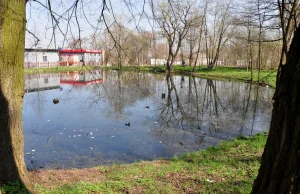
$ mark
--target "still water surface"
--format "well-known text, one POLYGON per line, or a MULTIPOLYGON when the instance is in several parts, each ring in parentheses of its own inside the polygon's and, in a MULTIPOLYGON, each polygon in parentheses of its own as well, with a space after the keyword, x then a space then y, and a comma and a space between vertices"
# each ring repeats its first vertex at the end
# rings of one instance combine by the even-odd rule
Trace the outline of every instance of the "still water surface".
POLYGON ((146 73, 107 71, 99 71, 79 73, 75 72, 56 74, 25 75, 25 86, 26 94, 24 98, 23 117, 23 123, 25 138, 25 160, 28 169, 51 168, 58 168, 63 169, 89 167, 106 164, 121 163, 128 163, 143 160, 153 160, 161 157, 168 158, 185 153, 207 148, 209 146, 216 145, 222 140, 230 139, 234 137, 254 134, 269 129, 272 105, 271 100, 274 90, 270 88, 260 87, 240 82, 219 81, 181 76, 170 76, 146 73), (60 99, 58 104, 53 103, 54 98, 60 99))

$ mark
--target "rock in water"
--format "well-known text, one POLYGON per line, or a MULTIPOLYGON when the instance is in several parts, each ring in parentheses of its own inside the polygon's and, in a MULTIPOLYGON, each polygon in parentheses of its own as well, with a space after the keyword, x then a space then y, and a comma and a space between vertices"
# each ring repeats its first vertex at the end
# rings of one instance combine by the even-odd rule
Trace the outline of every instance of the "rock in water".
POLYGON ((59 99, 58 98, 54 98, 53 101, 54 104, 58 104, 59 103, 59 99))

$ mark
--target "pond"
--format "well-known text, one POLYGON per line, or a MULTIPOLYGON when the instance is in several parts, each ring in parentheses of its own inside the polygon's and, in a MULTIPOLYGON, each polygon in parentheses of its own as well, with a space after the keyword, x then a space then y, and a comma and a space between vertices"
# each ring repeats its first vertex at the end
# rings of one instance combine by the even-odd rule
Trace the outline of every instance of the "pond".
POLYGON ((161 158, 169 158, 206 148, 237 136, 253 135, 259 132, 268 130, 271 117, 273 89, 240 82, 221 81, 183 76, 170 76, 159 74, 97 70, 92 72, 72 72, 56 74, 50 73, 25 75, 25 92, 23 111, 23 124, 25 140, 25 162, 29 170, 42 168, 53 169, 62 169, 91 167, 99 165, 129 163, 142 160, 151 160, 161 158), (59 104, 53 104, 53 99, 59 99, 59 104))

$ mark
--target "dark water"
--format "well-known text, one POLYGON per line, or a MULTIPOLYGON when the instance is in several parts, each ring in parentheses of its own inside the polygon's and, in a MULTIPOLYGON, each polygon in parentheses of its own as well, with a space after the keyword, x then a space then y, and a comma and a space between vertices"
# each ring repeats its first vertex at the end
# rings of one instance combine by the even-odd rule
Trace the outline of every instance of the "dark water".
POLYGON ((107 71, 96 71, 92 73, 74 73, 26 75, 25 80, 25 88, 27 92, 24 99, 23 120, 25 139, 25 159, 28 169, 51 168, 77 168, 116 163, 128 163, 143 160, 152 160, 162 157, 167 158, 202 149, 218 144, 222 140, 226 140, 238 136, 249 135, 268 130, 272 107, 271 100, 274 90, 269 88, 255 86, 240 82, 218 81, 190 77, 157 75, 146 73, 107 71), (54 97, 59 99, 59 104, 53 104, 54 97), (130 126, 126 125, 130 122, 130 126))

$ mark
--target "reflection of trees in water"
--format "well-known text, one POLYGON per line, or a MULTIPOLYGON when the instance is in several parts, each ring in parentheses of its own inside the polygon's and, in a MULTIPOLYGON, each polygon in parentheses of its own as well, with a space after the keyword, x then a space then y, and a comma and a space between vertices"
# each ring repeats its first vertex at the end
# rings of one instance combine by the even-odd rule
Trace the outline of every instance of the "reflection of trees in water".
POLYGON ((219 114, 219 106, 223 109, 225 109, 221 103, 216 91, 215 85, 213 84, 212 80, 207 80, 204 89, 202 88, 203 84, 197 85, 195 78, 191 77, 188 78, 187 85, 183 82, 186 80, 182 77, 179 84, 180 88, 180 92, 178 92, 173 76, 167 76, 166 80, 168 88, 168 92, 166 102, 163 106, 161 113, 162 125, 165 127, 178 127, 182 129, 188 129, 192 130, 192 128, 200 129, 203 121, 203 117, 202 117, 204 110, 208 110, 210 118, 214 116, 219 114))
POLYGON ((206 83, 204 91, 203 100, 203 104, 201 108, 201 111, 202 115, 200 118, 198 128, 205 128, 204 117, 205 119, 204 115, 207 111, 208 115, 208 121, 206 125, 209 131, 212 130, 217 133, 219 132, 219 126, 222 122, 219 118, 220 114, 219 111, 220 107, 224 112, 228 113, 227 109, 222 103, 218 95, 217 91, 216 86, 213 80, 206 80, 206 83))
POLYGON ((254 107, 253 110, 253 116, 251 128, 251 135, 253 134, 254 126, 256 118, 257 110, 257 106, 259 95, 259 89, 257 86, 255 93, 254 107))
POLYGON ((243 99, 241 108, 242 114, 241 112, 241 117, 242 121, 241 122, 240 133, 242 134, 244 130, 246 130, 250 131, 251 136, 253 134, 254 126, 256 120, 257 112, 257 108, 259 97, 259 87, 256 86, 252 92, 253 86, 254 85, 250 84, 248 86, 247 84, 247 88, 245 91, 244 99, 243 99), (251 125, 247 127, 247 118, 249 112, 249 116, 252 116, 252 120, 251 125), (252 114, 250 113, 249 108, 251 105, 250 103, 252 103, 252 109, 253 109, 252 114), (251 95, 253 95, 252 99, 251 96, 251 95))
POLYGON ((270 119, 266 113, 271 113, 271 104, 270 100, 273 91, 266 88, 260 88, 256 86, 237 82, 227 82, 221 81, 200 79, 192 77, 180 77, 167 75, 165 81, 166 91, 167 93, 160 110, 160 127, 154 127, 151 131, 152 136, 159 140, 165 145, 179 152, 183 150, 196 150, 200 148, 204 148, 218 142, 223 139, 229 139, 227 137, 252 134, 254 130, 264 130, 270 119))
POLYGON ((29 74, 24 76, 25 87, 25 92, 29 92, 26 89, 33 90, 27 94, 32 96, 29 98, 25 97, 24 104, 25 109, 27 105, 30 105, 37 114, 42 115, 45 109, 46 103, 47 102, 45 94, 41 91, 45 90, 44 87, 45 87, 44 83, 47 82, 48 84, 49 80, 59 80, 59 78, 58 74, 50 73, 46 74, 29 74))
MULTIPOLYGON (((265 111, 270 112, 271 107, 270 100, 271 92, 264 89, 260 91, 259 87, 237 82, 227 82, 212 80, 199 79, 191 77, 182 79, 183 78, 168 76, 166 80, 168 88, 168 93, 167 98, 162 108, 161 114, 162 126, 165 127, 172 127, 192 131, 199 131, 203 130, 212 133, 226 133, 226 131, 235 131, 243 134, 247 129, 247 133, 252 133, 255 127, 255 123, 259 120, 269 119, 268 115, 264 115, 265 111), (257 119, 258 116, 263 118, 257 119)), ((269 122, 269 120, 265 120, 265 124, 269 122)))
MULTIPOLYGON (((34 111, 35 111, 40 115, 42 115, 44 110, 45 110, 45 106, 46 100, 43 94, 41 93, 43 92, 38 91, 34 93, 33 92, 33 96, 34 97, 30 98, 30 103, 29 101, 30 106, 32 106, 34 111)), ((25 108, 27 104, 28 103, 25 103, 25 108)))
MULTIPOLYGON (((78 80, 79 76, 88 77, 92 80, 100 79, 102 74, 102 70, 91 70, 87 71, 78 71, 76 76, 74 76, 74 72, 59 73, 55 73, 33 74, 25 75, 25 92, 27 87, 32 92, 28 93, 32 96, 27 100, 25 97, 24 106, 25 106, 29 103, 38 114, 42 114, 45 109, 46 104, 47 100, 47 97, 43 91, 50 90, 54 90, 58 91, 58 87, 62 89, 62 91, 58 92, 55 98, 60 98, 58 99, 67 101, 72 99, 81 98, 80 93, 90 93, 87 98, 82 99, 83 102, 88 102, 88 100, 92 99, 91 97, 96 95, 99 96, 100 88, 100 84, 98 83, 93 84, 88 87, 84 85, 76 85, 72 84, 68 85, 60 85, 60 79, 62 78, 66 80, 78 80), (84 75, 80 74, 84 72, 84 75)), ((98 100, 94 102, 99 102, 99 98, 98 100)))
POLYGON ((162 124, 163 125, 167 127, 171 127, 171 124, 176 126, 179 125, 182 129, 183 125, 183 122, 186 116, 185 117, 185 112, 182 106, 181 105, 180 101, 176 87, 174 83, 173 76, 169 75, 166 75, 167 89, 167 96, 165 105, 162 108, 161 114, 162 124))
MULTIPOLYGON (((65 89, 58 94, 62 100, 70 100, 67 107, 71 107, 72 111, 80 110, 81 115, 83 110, 92 115, 90 119, 95 119, 105 117, 108 122, 112 120, 121 121, 125 118, 130 118, 131 123, 133 119, 132 115, 138 115, 139 121, 128 130, 131 132, 135 129, 139 129, 138 133, 142 134, 139 138, 146 142, 150 149, 155 149, 161 146, 151 146, 157 143, 161 143, 160 145, 169 151, 176 150, 182 151, 195 150, 217 143, 221 139, 228 139, 228 134, 232 136, 249 134, 258 128, 261 122, 265 121, 264 127, 269 121, 269 117, 264 114, 270 113, 272 90, 238 82, 228 82, 202 79, 191 77, 183 77, 167 75, 156 75, 144 73, 130 72, 108 71, 103 78, 107 80, 100 84, 93 84, 86 86, 69 86, 61 85, 65 89), (152 106, 149 110, 144 108, 148 105, 152 106), (165 98, 162 98, 162 93, 166 93, 165 98), (129 111, 138 111, 133 114, 129 111)), ((115 123, 108 123, 104 122, 103 125, 111 124, 115 123)), ((44 96, 39 96, 41 101, 44 96)))
MULTIPOLYGON (((145 73, 113 71, 102 72, 89 72, 95 75, 101 73, 103 78, 104 82, 100 84, 94 84, 86 86, 61 86, 65 89, 57 95, 63 100, 77 99, 76 102, 83 102, 79 105, 81 111, 93 109, 101 109, 109 116, 113 116, 117 118, 130 115, 130 107, 134 107, 139 101, 147 103, 147 98, 155 99, 157 103, 164 102, 160 108, 160 119, 162 127, 169 128, 174 128, 182 130, 187 130, 197 134, 199 131, 213 133, 222 133, 231 130, 240 131, 241 135, 246 131, 257 129, 257 122, 261 122, 269 118, 265 114, 270 112, 271 106, 270 101, 273 91, 265 88, 259 89, 259 87, 239 82, 228 82, 202 79, 191 77, 183 77, 167 75, 156 75, 145 73), (161 99, 161 92, 166 92, 166 99, 161 99)), ((42 93, 37 92, 35 98, 30 98, 36 110, 42 112, 46 101, 42 93)), ((142 105, 141 109, 146 108, 142 105)))
POLYGON ((156 77, 150 74, 144 73, 129 72, 113 71, 109 71, 107 76, 108 78, 105 84, 105 88, 107 88, 106 93, 106 99, 109 105, 113 109, 109 109, 113 114, 118 113, 119 115, 124 114, 126 107, 130 107, 134 105, 137 101, 149 97, 154 94, 155 90, 152 89, 156 87, 156 81, 157 83, 156 77))

